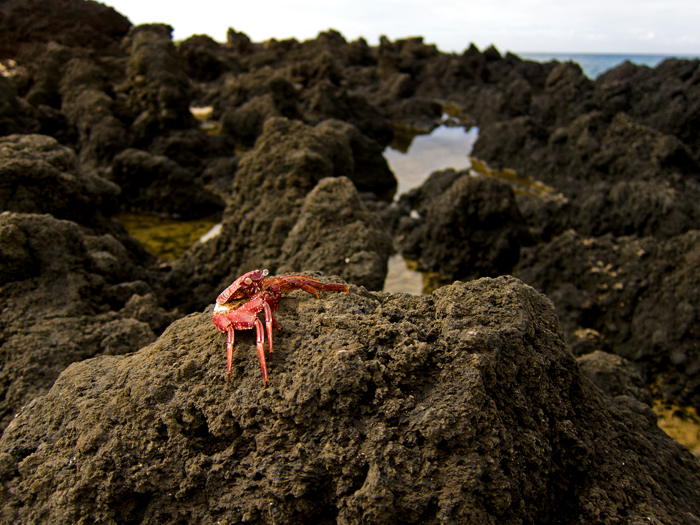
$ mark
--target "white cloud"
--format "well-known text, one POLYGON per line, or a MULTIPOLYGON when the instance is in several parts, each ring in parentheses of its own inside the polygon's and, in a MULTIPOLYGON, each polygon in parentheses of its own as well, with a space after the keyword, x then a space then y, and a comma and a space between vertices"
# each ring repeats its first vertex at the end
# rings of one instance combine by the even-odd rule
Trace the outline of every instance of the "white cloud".
POLYGON ((426 42, 436 43, 441 50, 461 52, 473 42, 482 49, 493 43, 501 50, 526 51, 638 53, 700 53, 697 24, 700 19, 700 2, 684 0, 570 0, 566 2, 551 0, 501 0, 496 2, 443 0, 313 0, 242 2, 227 0, 199 0, 195 3, 183 3, 161 0, 110 0, 109 4, 136 23, 162 21, 173 26, 175 39, 182 39, 196 33, 205 33, 220 41, 224 40, 228 26, 247 33, 254 41, 289 38, 308 39, 330 28, 338 30, 350 41, 362 36, 371 44, 376 44, 380 35, 385 34, 391 39, 422 35, 426 42))

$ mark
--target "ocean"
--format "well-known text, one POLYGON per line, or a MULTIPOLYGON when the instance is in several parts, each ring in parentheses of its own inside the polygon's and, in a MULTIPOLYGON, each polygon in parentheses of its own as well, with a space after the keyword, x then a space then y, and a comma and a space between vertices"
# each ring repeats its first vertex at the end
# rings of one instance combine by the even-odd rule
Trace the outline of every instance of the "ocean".
POLYGON ((650 67, 655 67, 664 60, 668 58, 675 58, 690 59, 699 58, 698 55, 624 54, 587 54, 573 53, 569 54, 561 53, 514 53, 521 58, 544 63, 549 61, 556 60, 560 62, 573 61, 580 65, 585 75, 594 80, 603 73, 627 61, 631 62, 638 65, 644 65, 650 67))

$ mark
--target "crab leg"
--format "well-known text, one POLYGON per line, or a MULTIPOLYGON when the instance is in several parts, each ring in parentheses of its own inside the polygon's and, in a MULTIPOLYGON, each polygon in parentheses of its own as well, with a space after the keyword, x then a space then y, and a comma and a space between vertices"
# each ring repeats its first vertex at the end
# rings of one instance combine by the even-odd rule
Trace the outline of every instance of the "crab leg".
POLYGON ((234 330, 232 325, 229 325, 227 329, 227 382, 231 383, 230 382, 230 377, 231 373, 233 352, 234 342, 234 330))
MULTIPOLYGON (((264 383, 264 388, 266 388, 268 381, 268 377, 266 365, 266 361, 264 351, 264 331, 262 323, 259 318, 255 317, 256 337, 256 342, 257 350, 261 366, 264 383)), ((268 344, 271 353, 271 340, 269 337, 268 344)), ((268 327, 268 332, 271 332, 271 327, 268 327)))
POLYGON ((268 349, 270 354, 274 353, 273 352, 273 344, 272 331, 273 321, 277 326, 278 330, 281 329, 274 318, 271 308, 267 302, 263 300, 263 306, 264 312, 267 331, 268 341, 268 349))

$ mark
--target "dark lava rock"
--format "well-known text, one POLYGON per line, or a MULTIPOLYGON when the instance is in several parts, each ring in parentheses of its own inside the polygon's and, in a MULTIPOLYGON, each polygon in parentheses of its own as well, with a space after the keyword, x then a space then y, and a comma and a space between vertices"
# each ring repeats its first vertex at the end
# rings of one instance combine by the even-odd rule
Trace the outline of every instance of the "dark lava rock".
POLYGON ((154 291, 146 282, 148 278, 146 271, 132 260, 126 248, 111 235, 85 236, 75 223, 56 219, 51 216, 5 212, 0 215, 0 358, 3 364, 0 374, 0 428, 4 428, 24 405, 47 391, 61 372, 73 362, 100 355, 132 352, 153 341, 157 333, 176 318, 177 314, 166 312, 153 301, 154 291))
POLYGON ((324 120, 335 119, 350 123, 368 137, 376 141, 385 148, 393 139, 393 131, 388 121, 361 95, 349 93, 344 89, 334 85, 330 81, 325 80, 315 84, 312 88, 305 90, 300 97, 300 112, 303 120, 308 123, 314 125, 324 120))
POLYGON ((15 56, 22 52, 29 52, 51 41, 71 47, 85 47, 103 50, 116 47, 131 25, 128 19, 112 8, 98 2, 81 0, 5 0, 0 5, 0 57, 15 56))
POLYGON ((438 272, 452 279, 494 276, 509 273, 518 261, 521 246, 529 237, 515 199, 513 191, 510 186, 496 179, 481 176, 473 177, 468 171, 458 172, 448 170, 432 174, 424 185, 426 189, 417 190, 418 199, 414 206, 418 214, 417 218, 404 218, 398 228, 398 241, 402 254, 407 258, 420 261, 426 269, 438 272))
POLYGON ((138 140, 137 144, 149 144, 153 137, 168 129, 178 129, 196 126, 196 122, 189 109, 190 103, 190 89, 189 80, 184 70, 184 64, 171 40, 172 27, 164 24, 146 24, 132 27, 122 43, 122 47, 129 55, 126 71, 127 78, 124 83, 116 87, 117 91, 127 94, 129 98, 128 104, 130 111, 137 116, 132 126, 138 140))
POLYGON ((144 151, 133 149, 127 149, 116 156, 110 169, 107 174, 108 178, 118 184, 121 188, 119 205, 122 210, 151 213, 192 219, 211 215, 221 212, 225 204, 220 198, 204 188, 200 181, 188 170, 163 155, 153 155, 144 151))
POLYGON ((650 406, 652 405, 652 392, 646 385, 640 368, 631 362, 619 356, 597 350, 589 354, 578 357, 577 361, 583 375, 589 379, 608 396, 614 398, 618 396, 630 396, 650 406))
POLYGON ((383 229, 377 216, 367 211, 351 181, 345 177, 324 179, 307 195, 296 223, 283 244, 280 258, 283 262, 277 271, 281 273, 295 273, 311 270, 316 270, 340 276, 344 280, 372 290, 382 290, 387 271, 387 261, 393 250, 392 239, 383 229))
POLYGON ((700 306, 700 232, 692 230, 668 240, 659 240, 653 237, 614 237, 610 234, 599 237, 587 237, 570 230, 549 243, 523 249, 514 274, 547 295, 554 303, 568 342, 577 356, 598 349, 619 355, 642 367, 647 384, 655 384, 661 397, 700 406, 700 334, 697 329, 698 310, 700 306))
POLYGON ((263 131, 263 125, 268 118, 277 117, 298 118, 297 102, 298 94, 292 83, 270 67, 264 67, 249 73, 244 73, 236 76, 228 75, 223 84, 222 93, 218 100, 214 103, 214 116, 221 114, 221 127, 223 132, 228 133, 245 145, 252 146, 263 131))
POLYGON ((635 122, 627 115, 619 113, 607 124, 599 111, 579 116, 567 127, 558 128, 548 139, 545 130, 528 116, 492 125, 481 131, 474 150, 475 156, 486 159, 496 167, 514 167, 522 174, 544 182, 563 194, 570 201, 566 211, 568 221, 557 220, 587 235, 601 235, 610 232, 616 235, 652 235, 668 238, 694 228, 700 228, 700 213, 696 204, 700 199, 700 167, 685 144, 676 138, 635 122))
POLYGON ((39 125, 35 111, 24 101, 17 97, 17 91, 11 79, 5 77, 0 74, 0 136, 18 133, 29 133, 38 131, 39 125))
POLYGON ((184 61, 185 70, 189 77, 197 81, 204 82, 210 82, 216 79, 224 73, 229 71, 238 72, 240 68, 235 58, 223 52, 222 46, 207 35, 193 35, 179 44, 178 51, 184 61))
POLYGON ((323 294, 320 301, 299 290, 284 298, 276 315, 284 331, 275 338, 275 353, 269 358, 270 388, 263 389, 251 331, 237 335, 231 384, 225 382, 224 336, 212 325, 210 311, 193 314, 173 324, 156 342, 129 356, 106 356, 74 364, 61 375, 50 392, 25 407, 0 438, 0 513, 7 522, 230 523, 603 523, 652 521, 693 525, 700 513, 700 465, 690 452, 662 432, 651 408, 626 395, 606 400, 582 374, 564 342, 550 301, 514 278, 457 283, 426 296, 357 293, 323 294))
POLYGON ((71 149, 61 145, 53 138, 41 135, 11 135, 6 137, 0 137, 0 211, 10 211, 26 213, 47 213, 61 219, 67 219, 86 225, 96 227, 108 216, 116 213, 119 188, 113 183, 90 173, 80 173, 76 171, 77 161, 75 152, 71 149))
POLYGON ((257 96, 252 98, 241 105, 230 109, 225 112, 222 117, 221 122, 222 131, 231 135, 238 141, 247 146, 252 146, 260 135, 262 134, 265 121, 270 118, 285 116, 276 105, 274 98, 271 94, 261 96, 257 96))
MULTIPOLYGON (((199 308, 214 300, 219 293, 241 274, 256 268, 267 268, 273 273, 286 262, 282 255, 282 247, 298 221, 307 195, 325 177, 348 177, 358 188, 367 183, 373 183, 372 189, 379 191, 395 187, 396 183, 380 153, 364 149, 365 141, 371 141, 350 125, 339 121, 325 121, 314 127, 282 118, 272 118, 267 121, 254 149, 242 156, 223 218, 220 235, 206 242, 195 244, 181 259, 175 262, 170 278, 170 287, 173 291, 172 304, 186 304, 188 308, 199 308)), ((344 250, 340 246, 336 253, 344 250)))
POLYGON ((131 142, 131 137, 124 124, 113 112, 117 103, 111 94, 112 86, 103 68, 92 60, 83 58, 72 58, 65 63, 61 69, 61 78, 59 88, 62 103, 61 111, 70 126, 77 132, 78 149, 82 169, 105 167, 119 151, 128 147, 131 142))
POLYGON ((75 50, 67 46, 61 45, 54 42, 49 42, 41 56, 36 59, 34 67, 35 70, 33 75, 31 87, 26 96, 26 101, 35 106, 46 105, 57 109, 61 109, 61 100, 60 87, 62 75, 62 68, 67 62, 75 57, 75 50))
POLYGON ((694 153, 695 159, 700 161, 700 141, 697 133, 700 111, 700 60, 668 59, 652 69, 628 62, 601 75, 595 81, 595 95, 603 111, 613 115, 620 111, 626 112, 643 124, 658 130, 665 134, 674 135, 688 145, 694 153))

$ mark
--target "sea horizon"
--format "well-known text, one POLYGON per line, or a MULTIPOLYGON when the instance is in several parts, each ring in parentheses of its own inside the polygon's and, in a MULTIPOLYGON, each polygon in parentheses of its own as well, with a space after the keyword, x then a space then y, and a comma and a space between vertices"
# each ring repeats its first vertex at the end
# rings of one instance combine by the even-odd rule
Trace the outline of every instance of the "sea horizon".
POLYGON ((618 66, 626 61, 642 66, 655 67, 668 58, 687 59, 693 59, 700 58, 700 54, 662 54, 640 53, 586 53, 536 52, 511 52, 524 60, 531 60, 544 63, 554 60, 561 62, 574 61, 580 65, 585 75, 593 80, 605 72, 618 66))

